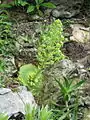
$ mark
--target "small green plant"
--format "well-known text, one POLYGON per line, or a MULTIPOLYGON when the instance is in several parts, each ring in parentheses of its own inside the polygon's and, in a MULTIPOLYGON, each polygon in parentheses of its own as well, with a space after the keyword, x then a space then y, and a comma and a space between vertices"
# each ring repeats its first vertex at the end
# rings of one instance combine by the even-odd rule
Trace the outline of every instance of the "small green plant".
POLYGON ((8 120, 8 116, 7 115, 2 113, 1 115, 0 113, 0 120, 8 120))
POLYGON ((35 0, 35 5, 33 4, 29 5, 29 7, 27 9, 27 13, 34 12, 32 11, 37 11, 40 16, 44 15, 43 14, 43 12, 39 9, 42 7, 52 8, 56 8, 56 7, 53 3, 49 2, 44 2, 44 0, 35 0))
POLYGON ((52 111, 54 110, 50 110, 48 106, 47 105, 44 107, 42 106, 41 108, 39 107, 34 108, 36 107, 32 107, 28 104, 26 104, 25 109, 26 113, 25 116, 25 120, 64 120, 65 118, 68 114, 66 111, 66 113, 64 112, 62 116, 57 119, 58 118, 54 119, 54 113, 52 111))
POLYGON ((36 112, 36 108, 34 107, 32 107, 28 104, 26 104, 25 109, 25 120, 37 120, 35 118, 36 112))
POLYGON ((53 120, 52 117, 53 119, 52 111, 48 109, 48 106, 43 107, 42 106, 40 110, 40 107, 35 107, 37 108, 33 107, 32 107, 28 104, 26 104, 25 111, 26 109, 25 120, 53 120))
POLYGON ((22 7, 26 6, 27 8, 27 13, 37 12, 35 11, 37 11, 39 15, 43 15, 42 11, 39 9, 42 7, 55 8, 56 7, 53 3, 49 2, 44 2, 44 0, 35 0, 35 4, 31 4, 25 1, 21 0, 15 0, 15 5, 20 6, 24 6, 22 7))
MULTIPOLYGON (((68 113, 69 111, 68 120, 77 120, 77 118, 75 118, 75 116, 71 114, 70 110, 69 107, 70 109, 70 104, 69 104, 71 99, 72 99, 73 94, 71 93, 75 93, 76 95, 76 91, 80 88, 79 87, 86 81, 82 80, 76 83, 75 84, 73 79, 69 79, 65 77, 64 78, 64 82, 60 82, 62 81, 56 79, 56 83, 57 82, 59 86, 60 92, 62 94, 64 102, 65 102, 65 106, 67 110, 68 113), (74 119, 72 119, 73 116, 74 119)), ((77 105, 77 103, 72 109, 75 111, 74 109, 76 109, 77 105)), ((77 98, 77 97, 76 96, 76 98, 77 98)), ((76 112, 77 112, 77 111, 76 110, 76 112)))
POLYGON ((62 53, 60 49, 61 49, 62 46, 64 41, 65 41, 63 34, 63 28, 62 24, 60 20, 57 20, 55 21, 50 25, 47 27, 45 31, 41 33, 40 39, 38 43, 38 46, 37 59, 39 62, 39 64, 41 68, 45 68, 50 65, 54 64, 54 63, 59 61, 60 60, 65 58, 64 54, 62 53))
POLYGON ((40 69, 35 66, 31 64, 25 64, 27 65, 22 65, 24 66, 20 67, 19 75, 19 79, 23 84, 24 85, 28 87, 28 89, 32 90, 34 94, 36 90, 37 94, 39 89, 39 88, 41 84, 43 77, 41 69, 40 69))

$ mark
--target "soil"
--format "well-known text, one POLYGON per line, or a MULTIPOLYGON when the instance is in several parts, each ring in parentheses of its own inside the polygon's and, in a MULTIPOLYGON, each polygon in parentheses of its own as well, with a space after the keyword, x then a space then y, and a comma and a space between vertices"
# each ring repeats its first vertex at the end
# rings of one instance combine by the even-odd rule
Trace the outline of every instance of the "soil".
POLYGON ((90 67, 90 43, 84 43, 86 44, 82 43, 81 43, 74 41, 68 41, 70 42, 65 42, 63 46, 62 50, 66 56, 68 56, 71 60, 75 62, 79 61, 80 62, 86 67, 90 67))

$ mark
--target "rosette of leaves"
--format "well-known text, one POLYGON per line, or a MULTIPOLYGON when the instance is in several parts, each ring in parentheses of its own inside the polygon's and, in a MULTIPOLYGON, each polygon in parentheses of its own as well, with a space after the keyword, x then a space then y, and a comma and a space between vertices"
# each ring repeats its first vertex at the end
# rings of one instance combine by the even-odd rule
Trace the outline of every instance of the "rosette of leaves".
POLYGON ((31 64, 26 64, 21 67, 20 68, 19 75, 19 79, 22 83, 22 84, 28 88, 30 91, 31 89, 33 93, 37 92, 38 94, 38 91, 42 82, 43 77, 42 72, 42 71, 35 66, 31 64))
POLYGON ((63 53, 61 51, 61 47, 63 46, 63 42, 65 41, 63 34, 63 28, 62 24, 60 20, 57 20, 55 21, 50 25, 47 27, 46 26, 46 30, 41 33, 40 39, 38 43, 37 58, 39 62, 39 64, 41 68, 45 68, 49 66, 50 65, 54 64, 54 63, 59 61, 60 60, 64 59, 65 57, 63 53))

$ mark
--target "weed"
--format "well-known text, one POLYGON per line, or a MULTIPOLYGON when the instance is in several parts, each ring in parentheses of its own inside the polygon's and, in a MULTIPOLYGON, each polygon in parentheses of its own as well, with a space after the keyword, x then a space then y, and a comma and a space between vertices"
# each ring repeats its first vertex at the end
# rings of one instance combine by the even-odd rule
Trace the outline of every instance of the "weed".
MULTIPOLYGON (((75 84, 73 79, 69 79, 65 77, 64 78, 64 82, 60 82, 62 81, 56 79, 56 83, 57 82, 59 86, 60 92, 62 94, 64 102, 65 102, 65 106, 67 110, 67 112, 69 112, 68 116, 68 120, 73 120, 77 120, 77 117, 75 116, 73 114, 73 118, 75 119, 72 119, 72 115, 69 108, 71 106, 69 105, 71 98, 72 100, 72 93, 76 93, 76 92, 79 88, 85 81, 83 80, 80 81, 75 84)), ((72 110, 74 110, 74 113, 76 116, 77 110, 77 105, 76 103, 74 107, 72 107, 72 110)))

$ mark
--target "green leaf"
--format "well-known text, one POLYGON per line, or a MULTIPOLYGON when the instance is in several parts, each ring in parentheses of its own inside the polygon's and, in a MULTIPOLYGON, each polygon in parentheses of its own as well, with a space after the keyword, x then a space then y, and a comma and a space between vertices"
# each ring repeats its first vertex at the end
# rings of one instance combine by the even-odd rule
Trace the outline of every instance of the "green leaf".
POLYGON ((13 5, 7 4, 0 4, 0 8, 11 8, 12 6, 13 5))
POLYGON ((36 4, 39 4, 39 1, 37 0, 35 0, 36 4))
POLYGON ((59 82, 61 81, 56 79, 56 83, 57 82, 62 93, 65 94, 66 92, 66 90, 65 87, 63 86, 64 85, 59 82))
POLYGON ((65 85, 68 89, 69 85, 69 82, 68 78, 64 77, 65 83, 65 85))
POLYGON ((81 80, 81 81, 74 85, 70 87, 69 93, 70 92, 71 92, 79 88, 85 81, 86 80, 81 80))
POLYGON ((21 6, 25 6, 29 4, 28 3, 24 1, 22 1, 21 4, 21 6))
POLYGON ((56 7, 53 3, 49 2, 45 3, 42 3, 41 6, 51 8, 56 8, 56 7))
POLYGON ((75 80, 71 79, 69 81, 69 86, 71 87, 73 83, 73 81, 75 80))
POLYGON ((43 16, 43 12, 40 10, 38 10, 38 12, 39 16, 43 16))
POLYGON ((52 115, 52 114, 51 110, 48 110, 48 106, 43 107, 43 105, 40 111, 40 117, 39 115, 40 119, 41 120, 49 120, 52 115))
POLYGON ((70 112, 67 112, 63 114, 58 120, 64 120, 67 116, 69 113, 70 112))
POLYGON ((26 112, 25 116, 25 120, 35 120, 35 117, 36 111, 35 107, 31 106, 29 105, 31 104, 26 104, 25 107, 25 112, 26 112))
POLYGON ((44 0, 38 0, 39 5, 40 4, 44 2, 44 0))
POLYGON ((27 13, 30 13, 34 11, 35 10, 35 6, 34 5, 30 5, 27 9, 27 13))

